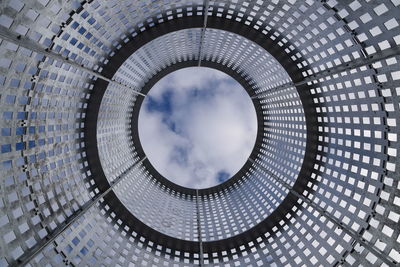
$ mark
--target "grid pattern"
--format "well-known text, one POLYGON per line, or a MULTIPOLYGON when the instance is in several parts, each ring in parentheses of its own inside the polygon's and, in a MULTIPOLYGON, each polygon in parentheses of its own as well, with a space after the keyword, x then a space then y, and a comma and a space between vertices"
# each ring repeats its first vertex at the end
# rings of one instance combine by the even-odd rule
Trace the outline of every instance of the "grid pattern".
MULTIPOLYGON (((283 200, 288 192, 262 175, 248 171, 240 180, 240 185, 236 184, 217 194, 202 195, 200 203, 200 220, 201 236, 203 241, 221 240, 245 232, 267 218, 283 200)), ((305 152, 306 131, 304 113, 295 86, 275 93, 262 102, 265 124, 265 136, 262 141, 264 164, 272 166, 276 174, 293 185, 299 173, 305 152)), ((142 176, 132 177, 126 185, 115 190, 116 194, 133 215, 154 229, 170 236, 188 240, 198 240, 196 202, 193 197, 171 190, 160 183, 152 182, 151 174, 141 173, 142 176)), ((238 35, 220 30, 208 29, 205 36, 203 53, 205 60, 222 64, 228 66, 251 82, 254 92, 267 90, 263 86, 270 83, 277 84, 281 81, 290 81, 288 75, 276 60, 267 52, 256 44, 238 35)), ((201 28, 193 28, 164 35, 144 45, 127 59, 114 76, 114 80, 122 82, 138 89, 155 74, 167 66, 186 61, 196 60, 199 53, 198 47, 187 45, 200 43, 201 28)), ((124 170, 124 166, 114 166, 115 163, 122 164, 131 162, 131 158, 135 153, 135 145, 123 127, 120 132, 114 125, 129 125, 129 119, 121 122, 111 114, 126 116, 136 98, 130 99, 127 90, 115 90, 111 84, 107 89, 99 110, 98 136, 99 152, 105 174, 110 182, 120 174, 115 170, 124 170)))
MULTIPOLYGON (((234 186, 216 194, 201 197, 201 225, 208 225, 200 231, 205 241, 214 241, 237 235, 257 224, 281 202, 293 196, 283 184, 294 185, 305 151, 307 132, 302 106, 297 93, 307 91, 315 107, 317 150, 314 162, 302 162, 310 165, 312 170, 306 187, 287 214, 269 230, 229 249, 205 251, 203 255, 159 245, 124 225, 122 218, 117 218, 106 202, 102 201, 87 211, 52 242, 39 251, 29 265, 90 265, 187 266, 205 264, 212 266, 291 266, 330 265, 349 266, 390 266, 400 262, 400 186, 399 137, 400 111, 399 0, 371 1, 353 0, 303 1, 246 1, 209 1, 208 18, 210 23, 216 19, 238 23, 258 32, 259 42, 273 42, 272 50, 282 52, 292 60, 287 64, 278 64, 255 44, 238 35, 215 29, 206 29, 202 59, 223 63, 246 76, 253 75, 251 83, 264 108, 265 122, 264 149, 243 178, 234 186), (286 75, 297 71, 302 74, 293 78, 286 75), (227 210, 221 217, 218 210, 227 210), (238 223, 234 230, 230 222, 238 223)), ((100 193, 91 174, 86 156, 83 132, 85 125, 86 110, 96 78, 89 71, 102 72, 112 56, 128 42, 167 22, 189 17, 202 17, 204 13, 203 1, 96 1, 86 2, 46 0, 7 0, 0 3, 0 33, 8 31, 28 38, 36 44, 64 57, 65 61, 56 60, 37 52, 27 44, 0 40, 0 79, 1 145, 0 164, 1 190, 0 213, 0 265, 8 266, 37 247, 56 230, 60 228, 92 198, 100 193), (67 61, 78 63, 84 68, 76 68, 67 61)), ((135 101, 135 94, 124 86, 113 83, 107 89, 99 116, 98 141, 102 164, 110 183, 123 173, 125 178, 114 191, 128 191, 130 185, 146 188, 149 197, 164 196, 183 209, 188 219, 192 221, 195 198, 157 189, 160 185, 142 168, 126 173, 139 159, 127 134, 129 114, 135 101)), ((170 34, 170 49, 152 57, 143 65, 124 65, 114 79, 139 90, 148 79, 170 63, 198 58, 200 31, 193 29, 194 36, 170 34)), ((181 233, 180 239, 195 240, 199 237, 192 232, 197 226, 194 220, 186 229, 177 227, 167 234, 181 233)), ((134 211, 137 206, 132 203, 130 209, 136 215, 145 211, 134 211)))

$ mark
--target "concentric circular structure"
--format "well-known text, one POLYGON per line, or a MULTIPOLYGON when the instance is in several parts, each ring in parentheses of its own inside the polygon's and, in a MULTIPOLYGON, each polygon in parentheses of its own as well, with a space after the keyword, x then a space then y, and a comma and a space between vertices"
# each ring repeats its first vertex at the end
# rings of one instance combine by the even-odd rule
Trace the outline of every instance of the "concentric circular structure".
POLYGON ((301 1, 297 0, 217 1, 176 0, 106 1, 7 0, 0 3, 0 99, 1 131, 0 176, 1 182, 0 221, 0 266, 313 266, 394 266, 400 264, 400 26, 400 2, 396 0, 372 1, 357 0, 301 1), (142 102, 153 85, 167 74, 179 69, 193 66, 210 67, 224 72, 237 80, 250 95, 257 113, 258 130, 256 143, 248 160, 238 173, 222 184, 207 189, 191 189, 174 184, 159 174, 146 157, 138 136, 138 114, 142 102))

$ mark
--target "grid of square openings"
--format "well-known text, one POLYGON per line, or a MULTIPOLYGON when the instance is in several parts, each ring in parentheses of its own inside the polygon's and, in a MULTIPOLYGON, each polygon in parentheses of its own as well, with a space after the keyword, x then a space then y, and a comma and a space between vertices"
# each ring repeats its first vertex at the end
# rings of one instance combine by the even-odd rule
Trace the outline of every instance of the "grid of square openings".
POLYGON ((194 266, 199 265, 199 254, 176 250, 163 246, 157 244, 145 238, 138 233, 126 226, 124 226, 120 220, 115 221, 115 216, 108 206, 101 203, 89 210, 77 222, 72 225, 61 235, 57 239, 57 246, 53 243, 49 245, 39 254, 32 260, 32 264, 42 265, 49 264, 54 266, 67 265, 93 266, 93 265, 124 266, 134 265, 139 266, 194 266))
MULTIPOLYGON (((272 213, 285 197, 287 193, 280 185, 254 172, 250 172, 245 175, 237 186, 233 186, 216 195, 202 196, 200 204, 200 219, 203 241, 218 240, 234 236, 255 226, 272 213)), ((292 185, 295 181, 303 161, 306 134, 304 114, 296 89, 292 87, 282 92, 272 92, 262 104, 267 123, 264 125, 266 132, 263 144, 265 163, 275 167, 279 176, 283 176, 292 185)), ((172 191, 168 194, 164 193, 167 189, 151 188, 151 174, 146 172, 147 178, 136 176, 116 189, 117 195, 132 214, 154 229, 170 236, 193 240, 197 235, 196 221, 194 200, 185 195, 176 195, 182 199, 177 202, 172 191), (190 206, 181 218, 174 215, 170 208, 165 209, 169 215, 168 223, 163 216, 156 216, 164 213, 163 208, 169 201, 181 207, 186 200, 190 206), (155 212, 155 207, 160 206, 160 212, 155 212), (140 201, 144 205, 137 205, 140 201)), ((264 91, 263 84, 269 84, 262 79, 274 83, 283 80, 290 81, 289 77, 282 67, 273 67, 266 73, 262 74, 253 70, 279 64, 275 59, 259 46, 240 36, 220 30, 207 30, 204 43, 216 50, 205 48, 204 54, 206 59, 223 64, 239 72, 253 82, 255 88, 264 91), (249 49, 258 55, 257 59, 246 57, 249 49), (229 41, 224 43, 216 40, 234 40, 235 45, 229 41)), ((158 71, 176 62, 196 59, 199 51, 189 46, 185 47, 185 42, 192 44, 200 41, 200 27, 166 34, 146 44, 129 57, 114 76, 116 80, 126 82, 134 88, 139 88, 158 71)), ((124 131, 120 132, 113 128, 118 123, 118 118, 108 113, 115 109, 124 112, 134 100, 127 99, 125 90, 114 90, 112 85, 108 86, 106 95, 112 95, 115 102, 108 101, 108 96, 101 104, 99 118, 105 122, 98 123, 102 138, 98 140, 100 148, 100 157, 117 163, 130 149, 133 156, 135 152, 130 140, 124 131), (114 154, 113 149, 121 152, 114 154), (114 122, 107 122, 108 118, 114 122)), ((103 164, 106 173, 112 175, 108 170, 114 163, 103 164)), ((124 125, 130 124, 128 119, 124 125)))
POLYGON ((37 53, 2 40, 0 46, 0 97, 1 131, 0 176, 5 185, 0 206, 0 231, 2 238, 1 249, 4 253, 0 261, 0 265, 6 265, 25 253, 31 248, 44 240, 51 231, 63 226, 69 217, 80 209, 90 198, 85 185, 89 178, 85 156, 81 149, 81 142, 83 127, 82 120, 92 81, 89 75, 68 66, 44 57, 37 53))
POLYGON ((104 94, 98 115, 97 128, 97 143, 101 165, 104 173, 110 182, 113 181, 129 168, 131 167, 134 162, 138 161, 137 154, 134 150, 129 132, 130 132, 130 125, 128 122, 132 111, 132 107, 137 95, 133 93, 133 89, 128 88, 113 84, 109 84, 108 88, 104 94))
MULTIPOLYGON (((237 20, 256 29, 273 39, 290 55, 300 68, 311 65, 312 69, 303 74, 313 80, 313 74, 362 57, 363 53, 379 56, 381 52, 387 52, 399 45, 398 24, 397 14, 399 2, 395 0, 377 2, 353 1, 344 4, 331 0, 324 4, 314 1, 299 1, 289 0, 284 3, 276 1, 261 1, 211 2, 210 15, 237 20), (354 35, 346 31, 347 27, 354 31, 354 35), (354 40, 362 42, 364 50, 354 40), (299 46, 301 53, 296 51, 299 46)), ((372 191, 379 195, 379 202, 373 205, 376 212, 370 220, 368 231, 363 232, 364 237, 386 255, 395 260, 399 259, 399 230, 396 226, 399 221, 399 165, 397 160, 400 147, 398 138, 399 110, 399 58, 398 56, 378 61, 373 67, 377 70, 378 75, 367 78, 366 83, 374 82, 376 77, 383 87, 372 90, 374 100, 379 100, 378 109, 387 115, 378 115, 382 123, 376 123, 371 132, 378 149, 368 150, 379 156, 364 156, 380 160, 380 154, 387 153, 387 158, 381 163, 386 172, 376 178, 384 184, 376 189, 368 185, 368 197, 373 203, 372 191), (387 146, 378 142, 379 134, 387 137, 387 146)), ((345 236, 335 236, 336 231, 327 233, 330 238, 325 238, 327 232, 323 230, 314 231, 307 226, 320 218, 327 220, 324 216, 318 217, 318 211, 305 215, 298 211, 297 220, 305 222, 291 228, 285 223, 274 232, 274 236, 269 235, 268 245, 262 242, 252 242, 234 250, 206 256, 208 262, 224 262, 230 265, 255 263, 259 264, 275 262, 281 264, 298 263, 331 264, 331 257, 340 260, 342 255, 346 263, 356 265, 383 264, 369 250, 359 245, 351 253, 345 254, 341 248, 348 250, 349 239, 345 236), (303 239, 298 237, 298 232, 306 233, 307 241, 312 240, 313 247, 317 247, 322 258, 311 253, 303 239), (290 254, 284 254, 282 247, 291 247, 290 254), (315 243, 314 236, 323 238, 315 243), (339 240, 347 241, 338 245, 339 240), (305 248, 303 253, 297 248, 305 248), (262 254, 259 247, 263 248, 262 254)), ((85 8, 75 14, 72 21, 79 24, 76 31, 82 31, 79 26, 87 19, 88 24, 86 30, 95 32, 95 27, 101 28, 99 36, 84 35, 89 41, 84 50, 92 49, 93 44, 100 45, 107 55, 113 55, 112 51, 137 34, 136 29, 144 30, 159 22, 183 16, 197 14, 201 15, 201 7, 180 6, 182 2, 165 6, 157 2, 148 3, 148 5, 133 6, 127 2, 95 1, 83 4, 85 8), (92 15, 86 15, 87 9, 99 19, 97 23, 92 25, 92 15), (111 47, 110 51, 97 40, 106 39, 111 47), (130 24, 135 21, 139 21, 135 29, 121 26, 130 24), (152 16, 158 10, 164 10, 166 15, 152 16), (108 23, 112 17, 119 19, 118 23, 108 23), (155 18, 145 22, 148 15, 155 18), (110 8, 105 3, 112 3, 110 8), (130 31, 131 36, 124 33, 130 31)), ((27 34, 33 40, 47 47, 71 11, 79 7, 75 2, 64 3, 61 7, 58 1, 43 0, 22 2, 13 0, 4 3, 6 7, 0 17, 0 24, 23 35, 27 34)), ((14 152, 4 152, 2 172, 10 185, 22 172, 17 158, 14 159, 14 152)), ((335 150, 323 147, 328 141, 321 141, 320 163, 312 177, 316 179, 316 173, 332 173, 324 176, 325 185, 338 181, 332 167, 322 168, 325 163, 331 161, 328 154, 335 150)), ((323 114, 321 118, 331 116, 333 107, 328 105, 325 112, 322 100, 330 103, 335 96, 325 95, 328 91, 341 89, 332 89, 329 80, 319 80, 330 84, 326 88, 316 89, 323 114)), ((92 62, 89 55, 90 51, 82 53, 69 48, 76 41, 65 36, 66 41, 59 51, 67 55, 75 53, 78 62, 92 62)), ((7 245, 7 251, 17 256, 20 252, 16 242, 25 242, 30 235, 15 234, 19 237, 7 245)), ((14 66, 11 62, 10 72, 4 68, 1 75, 2 88, 12 83, 14 66)), ((15 62, 27 51, 21 48, 15 53, 16 46, 3 42, 1 46, 12 47, 13 55, 7 59, 15 62)), ((365 171, 361 168, 355 172, 358 177, 369 181, 375 174, 365 175, 365 171)), ((21 64, 28 63, 25 72, 36 65, 29 56, 23 58, 21 64)), ((371 103, 359 103, 359 108, 375 111, 376 106, 371 103)), ((25 96, 20 87, 9 91, 10 95, 25 96)), ((347 170, 350 159, 342 156, 342 169, 347 170)), ((2 216, 2 229, 9 230, 10 223, 2 216)), ((336 127, 324 126, 324 135, 331 134, 336 127)), ((29 208, 29 200, 21 197, 23 193, 18 195, 20 201, 29 208)), ((78 49, 83 49, 81 35, 76 44, 78 49)), ((8 139, 7 144, 16 144, 19 138, 8 139)), ((54 255, 54 249, 45 249, 46 255, 54 255)), ((353 185, 356 180, 349 176, 348 184, 353 185)), ((7 124, 4 131, 8 134, 12 127, 7 124)), ((336 104, 335 109, 351 110, 336 104)), ((106 56, 100 58, 101 63, 107 62, 106 56)), ((6 117, 11 119, 9 111, 4 111, 6 117)), ((345 98, 353 99, 350 91, 345 98)), ((358 146, 357 140, 353 140, 354 147, 358 146)), ((72 170, 79 172, 80 165, 72 170)), ((374 172, 379 173, 379 168, 374 167, 374 172)), ((11 112, 23 112, 22 108, 11 112)), ((303 212, 310 208, 305 205, 303 212)), ((367 188, 362 183, 358 187, 367 188)), ((73 31, 68 27, 68 34, 73 31)), ((365 95, 370 95, 366 88, 365 95)), ((56 38, 55 43, 62 42, 56 38)), ((310 185, 314 189, 318 185, 310 185)), ((357 194, 355 200, 360 201, 357 194)), ((33 217, 24 209, 28 216, 33 217)), ((369 182, 373 187, 375 182, 369 182)), ((343 186, 331 184, 334 187, 343 186)), ((48 187, 44 192, 53 187, 48 187)), ((87 171, 86 167, 81 169, 87 171)), ((23 69, 22 65, 18 69, 23 69)))
POLYGON ((150 227, 162 233, 175 238, 194 241, 198 241, 198 229, 196 203, 196 196, 180 193, 168 188, 152 177, 150 173, 143 167, 139 170, 128 174, 124 180, 124 182, 119 184, 115 189, 117 196, 128 210, 141 221, 150 227))
MULTIPOLYGON (((360 8, 371 3, 353 1, 347 6, 343 6, 335 1, 329 1, 324 5, 318 2, 310 1, 303 2, 289 1, 282 5, 272 2, 259 1, 250 3, 240 1, 236 3, 216 3, 210 7, 210 15, 218 16, 243 22, 258 29, 271 38, 276 39, 279 45, 291 55, 293 60, 298 62, 299 69, 311 65, 310 69, 302 74, 312 79, 312 73, 322 73, 327 69, 342 65, 362 57, 365 52, 371 54, 398 45, 398 37, 395 33, 398 28, 398 23, 395 14, 398 3, 394 1, 388 1, 375 6, 360 8), (345 25, 360 32, 355 36, 343 29, 345 25), (366 43, 368 48, 364 51, 356 40, 366 43), (271 30, 278 24, 283 25, 276 31, 271 30), (309 27, 313 25, 318 25, 318 27, 309 27), (366 13, 367 9, 372 11, 366 13)), ((396 67, 397 58, 393 58, 382 63, 377 63, 383 65, 382 74, 378 77, 385 83, 389 81, 380 93, 385 94, 385 108, 390 116, 398 111, 398 91, 395 86, 398 79, 398 71, 396 67)), ((386 163, 381 162, 390 171, 390 176, 383 178, 387 187, 396 188, 398 174, 395 159, 398 150, 397 139, 394 134, 389 134, 390 142, 388 147, 389 159, 386 163)), ((395 211, 399 201, 394 197, 398 190, 386 191, 381 200, 390 207, 385 210, 380 209, 380 213, 374 216, 385 218, 382 214, 390 216, 394 222, 398 222, 395 211)), ((383 223, 377 223, 374 228, 380 230, 385 228, 392 238, 398 236, 398 232, 390 226, 385 227, 383 223)), ((363 258, 370 262, 379 263, 373 256, 361 257, 357 256, 355 260, 361 262, 363 258)), ((396 132, 397 118, 393 115, 389 120, 392 129, 396 132)), ((324 155, 320 155, 324 163, 329 161, 325 154, 333 150, 326 148, 322 148, 324 155)), ((387 245, 384 252, 395 257, 397 252, 387 245)), ((381 241, 374 239, 376 244, 382 249, 381 241)), ((319 172, 332 171, 320 167, 319 172)), ((367 256, 368 250, 363 249, 362 253, 367 256)), ((323 101, 330 101, 329 98, 319 98, 323 101)), ((355 261, 354 257, 350 256, 347 258, 355 261)), ((375 152, 382 153, 382 149, 375 152)), ((313 189, 317 185, 311 185, 313 189)), ((363 108, 364 103, 359 108, 363 108)), ((353 96, 349 96, 351 100, 353 96)))
POLYGON ((207 28, 205 32, 202 53, 202 60, 207 60, 220 63, 241 74, 248 81, 255 93, 260 93, 274 87, 291 82, 291 79, 287 73, 278 61, 257 44, 248 39, 237 34, 216 29, 207 28))

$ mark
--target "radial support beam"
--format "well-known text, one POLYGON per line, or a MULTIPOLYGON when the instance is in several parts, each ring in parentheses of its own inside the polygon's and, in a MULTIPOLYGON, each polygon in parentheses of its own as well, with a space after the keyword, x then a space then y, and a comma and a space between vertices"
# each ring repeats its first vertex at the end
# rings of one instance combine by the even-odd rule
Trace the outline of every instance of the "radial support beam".
POLYGON ((371 252, 377 257, 390 266, 395 266, 396 264, 389 259, 383 254, 379 251, 371 244, 363 238, 356 232, 351 229, 347 228, 343 223, 339 221, 335 218, 328 212, 317 205, 309 199, 304 196, 296 191, 288 184, 277 177, 271 172, 256 161, 250 158, 249 157, 249 161, 256 165, 269 174, 271 177, 273 179, 287 189, 294 195, 319 212, 323 216, 324 216, 350 236, 354 239, 360 244, 371 252))
POLYGON ((27 264, 38 254, 46 247, 50 244, 55 241, 57 237, 65 231, 69 226, 75 222, 80 218, 91 208, 95 205, 109 193, 117 185, 125 178, 127 173, 133 170, 143 162, 147 158, 145 157, 125 171, 112 182, 110 183, 110 187, 102 193, 93 198, 82 206, 82 207, 67 219, 62 226, 49 233, 42 241, 38 243, 13 263, 10 264, 10 266, 23 266, 27 264))
POLYGON ((196 209, 197 227, 198 236, 199 248, 199 266, 202 267, 204 266, 203 246, 203 245, 201 233, 200 214, 199 196, 198 189, 196 189, 196 209))
POLYGON ((204 0, 204 11, 203 9, 204 14, 203 27, 201 33, 199 49, 198 61, 198 65, 200 68, 201 64, 201 61, 203 52, 203 48, 205 36, 207 25, 208 14, 209 4, 209 0, 204 0))
POLYGON ((309 76, 301 80, 302 81, 288 83, 281 85, 275 87, 259 93, 250 98, 264 98, 270 93, 279 90, 283 90, 295 86, 295 87, 303 85, 326 77, 332 75, 338 74, 342 72, 354 69, 368 65, 371 65, 379 61, 387 59, 395 56, 400 55, 400 45, 389 48, 385 50, 376 53, 365 58, 360 58, 347 63, 342 64, 325 70, 309 76))
POLYGON ((135 94, 140 95, 145 97, 145 95, 137 91, 133 88, 119 82, 110 79, 88 68, 73 61, 68 58, 54 52, 47 48, 42 47, 41 45, 35 42, 24 36, 19 35, 5 27, 0 24, 0 38, 7 41, 15 44, 37 53, 42 54, 47 57, 52 59, 58 61, 68 64, 76 68, 84 71, 98 78, 113 84, 127 88, 133 91, 135 94))

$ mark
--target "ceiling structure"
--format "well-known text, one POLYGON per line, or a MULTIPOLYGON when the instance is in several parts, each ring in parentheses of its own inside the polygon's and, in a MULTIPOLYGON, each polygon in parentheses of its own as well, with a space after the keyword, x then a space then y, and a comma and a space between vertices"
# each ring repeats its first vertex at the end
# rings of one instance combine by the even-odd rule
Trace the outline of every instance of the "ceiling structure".
POLYGON ((177 0, 105 1, 8 0, 0 2, 0 98, 1 132, 0 175, 1 179, 0 226, 0 266, 59 266, 63 265, 82 266, 341 266, 359 265, 394 266, 400 263, 400 81, 400 52, 399 1, 330 0, 242 1, 177 0), (140 107, 147 93, 157 81, 173 71, 190 66, 206 66, 223 71, 238 81, 251 97, 257 113, 258 130, 256 143, 248 160, 239 172, 222 184, 207 189, 191 189, 174 184, 158 173, 146 157, 139 140, 137 121, 140 107))

